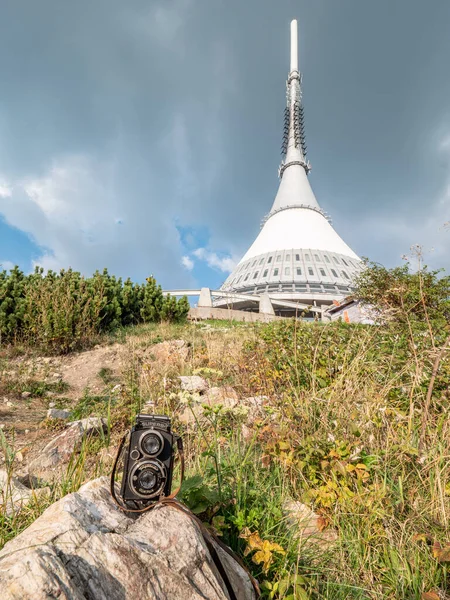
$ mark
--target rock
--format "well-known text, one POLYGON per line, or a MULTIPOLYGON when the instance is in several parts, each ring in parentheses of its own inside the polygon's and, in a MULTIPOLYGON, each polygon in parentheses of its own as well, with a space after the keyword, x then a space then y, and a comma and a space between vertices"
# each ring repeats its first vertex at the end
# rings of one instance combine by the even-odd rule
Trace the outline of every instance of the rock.
POLYGON ((16 514, 33 499, 36 499, 50 492, 49 488, 31 489, 22 484, 17 478, 10 476, 6 470, 0 468, 0 502, 2 506, 2 512, 8 516, 16 514))
POLYGON ((122 385, 120 384, 116 384, 112 389, 111 391, 114 393, 114 392, 118 392, 121 391, 122 387, 122 385))
POLYGON ((7 401, 6 404, 7 407, 13 407, 14 405, 11 401, 7 401))
POLYGON ((201 377, 197 375, 191 376, 178 376, 181 383, 181 389, 184 391, 202 393, 208 389, 208 385, 206 381, 201 377))
POLYGON ((155 360, 162 363, 174 363, 185 362, 189 357, 191 349, 189 343, 184 340, 169 340, 154 345, 146 350, 146 354, 150 355, 155 360))
POLYGON ((30 474, 37 476, 45 480, 49 480, 53 479, 59 475, 61 468, 67 464, 74 452, 78 450, 84 437, 106 429, 106 424, 102 418, 91 417, 86 419, 75 421, 62 433, 57 436, 46 445, 36 458, 29 463, 28 468, 30 474))
POLYGON ((52 407, 47 412, 47 418, 53 419, 57 419, 66 420, 70 418, 71 412, 66 410, 61 409, 57 409, 52 407))
POLYGON ((260 409, 268 399, 268 397, 266 396, 257 396, 253 397, 249 397, 242 400, 243 403, 251 407, 255 408, 260 409))
POLYGON ((44 395, 46 396, 44 397, 51 398, 56 396, 56 393, 51 391, 46 391, 44 395))
POLYGON ((230 386, 223 387, 211 387, 205 395, 208 403, 212 405, 221 404, 226 407, 232 408, 238 404, 238 395, 234 389, 230 386))
POLYGON ((24 398, 28 398, 32 395, 31 392, 27 391, 23 391, 25 392, 22 392, 21 397, 24 398))
POLYGON ((337 539, 337 534, 335 530, 330 528, 326 528, 326 523, 323 523, 322 518, 306 505, 298 501, 288 500, 283 503, 282 508, 284 514, 285 514, 288 525, 294 530, 294 537, 301 540, 302 544, 313 545, 317 545, 323 548, 331 547, 337 539))
POLYGON ((55 402, 50 402, 48 406, 50 407, 48 408, 53 408, 57 405, 56 404, 55 402))
MULTIPOLYGON (((89 598, 100 600, 125 600, 135 598, 150 600, 225 600, 229 598, 224 584, 212 560, 197 524, 186 515, 171 506, 160 506, 137 518, 126 514, 119 510, 110 497, 108 479, 100 478, 85 485, 76 493, 70 494, 51 506, 29 527, 6 545, 0 553, 0 584, 3 600, 46 600, 53 597, 62 600, 82 600, 89 598)), ((250 580, 244 570, 220 548, 216 547, 235 590, 236 596, 241 600, 254 600, 255 596, 250 580)))

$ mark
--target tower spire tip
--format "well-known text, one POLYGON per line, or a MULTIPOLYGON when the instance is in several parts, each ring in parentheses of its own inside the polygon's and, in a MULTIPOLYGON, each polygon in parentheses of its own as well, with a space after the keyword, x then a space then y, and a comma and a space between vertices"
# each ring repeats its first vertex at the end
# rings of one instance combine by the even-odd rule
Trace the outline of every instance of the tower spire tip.
POLYGON ((290 71, 298 71, 298 29, 297 20, 293 19, 291 22, 291 52, 290 71))

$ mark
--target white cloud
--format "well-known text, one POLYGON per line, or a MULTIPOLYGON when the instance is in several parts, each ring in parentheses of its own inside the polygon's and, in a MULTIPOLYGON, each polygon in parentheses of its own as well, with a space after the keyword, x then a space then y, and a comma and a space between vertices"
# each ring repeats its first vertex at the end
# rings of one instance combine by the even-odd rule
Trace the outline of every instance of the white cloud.
POLYGON ((183 266, 189 271, 190 271, 193 269, 194 265, 194 263, 192 259, 187 256, 183 256, 181 261, 183 266))
POLYGON ((237 261, 233 258, 228 256, 224 257, 219 257, 217 253, 208 250, 204 248, 199 248, 194 250, 192 254, 197 257, 197 258, 206 262, 209 267, 217 269, 223 272, 230 273, 236 265, 237 261))
POLYGON ((7 271, 8 271, 14 268, 14 263, 8 260, 1 260, 0 258, 0 271, 6 270, 7 271))
POLYGON ((42 255, 33 262, 47 269, 59 270, 70 266, 88 274, 107 265, 113 272, 123 275, 139 273, 141 278, 153 273, 164 285, 187 284, 185 272, 181 267, 177 268, 181 249, 176 228, 172 220, 172 207, 169 201, 159 205, 158 194, 150 188, 146 191, 156 194, 152 201, 143 204, 139 195, 127 197, 126 192, 119 193, 114 186, 116 172, 112 161, 100 161, 86 155, 59 158, 43 175, 28 178, 14 182, 14 193, 7 197, 0 197, 0 210, 9 224, 29 234, 42 249, 42 255))
POLYGON ((5 180, 7 179, 0 178, 0 198, 6 198, 11 197, 13 191, 11 185, 5 180))

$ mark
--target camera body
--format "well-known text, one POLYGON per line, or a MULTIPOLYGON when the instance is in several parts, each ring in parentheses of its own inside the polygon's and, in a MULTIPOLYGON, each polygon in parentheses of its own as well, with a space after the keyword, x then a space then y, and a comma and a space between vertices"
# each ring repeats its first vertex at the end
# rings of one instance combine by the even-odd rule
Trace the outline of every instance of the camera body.
POLYGON ((122 482, 120 495, 125 502, 135 502, 141 507, 157 501, 163 496, 169 496, 171 491, 174 456, 174 436, 171 432, 171 422, 169 417, 161 415, 147 415, 139 414, 136 418, 136 422, 131 431, 129 445, 125 452, 122 482))

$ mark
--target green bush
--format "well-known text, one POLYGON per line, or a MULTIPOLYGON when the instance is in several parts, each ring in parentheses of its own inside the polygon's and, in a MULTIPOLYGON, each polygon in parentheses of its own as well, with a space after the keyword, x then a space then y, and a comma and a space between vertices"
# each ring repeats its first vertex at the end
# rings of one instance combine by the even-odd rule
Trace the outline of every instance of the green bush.
POLYGON ((145 322, 173 321, 178 322, 186 318, 190 306, 186 298, 163 297, 162 289, 153 277, 148 277, 145 284, 138 284, 110 275, 106 269, 88 278, 71 269, 57 273, 37 267, 32 274, 26 275, 16 267, 9 272, 0 271, 0 344, 13 343, 20 340, 44 347, 51 351, 66 352, 81 347, 95 338, 98 334, 111 331, 119 327, 145 322))

